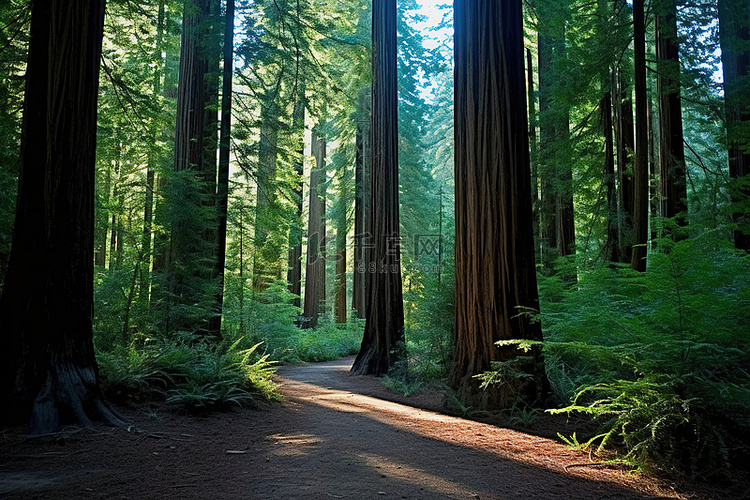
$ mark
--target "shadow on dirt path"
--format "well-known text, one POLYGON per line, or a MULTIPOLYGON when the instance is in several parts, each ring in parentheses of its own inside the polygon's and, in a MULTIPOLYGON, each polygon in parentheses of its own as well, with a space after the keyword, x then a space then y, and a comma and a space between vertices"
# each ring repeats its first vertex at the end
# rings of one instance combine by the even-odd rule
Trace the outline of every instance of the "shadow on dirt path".
MULTIPOLYGON (((286 401, 257 410, 242 410, 199 416, 177 414, 161 404, 121 410, 142 432, 128 432, 106 428, 91 430, 69 429, 58 435, 36 438, 23 437, 23 430, 13 429, 0 433, 0 496, 7 498, 82 499, 98 498, 305 499, 347 498, 352 499, 400 498, 415 499, 595 499, 688 498, 655 481, 613 469, 588 465, 588 456, 567 449, 555 441, 399 404, 405 397, 388 392, 376 378, 348 376, 353 357, 333 362, 281 367, 278 377, 286 401)), ((424 408, 434 404, 434 394, 407 399, 424 408)))

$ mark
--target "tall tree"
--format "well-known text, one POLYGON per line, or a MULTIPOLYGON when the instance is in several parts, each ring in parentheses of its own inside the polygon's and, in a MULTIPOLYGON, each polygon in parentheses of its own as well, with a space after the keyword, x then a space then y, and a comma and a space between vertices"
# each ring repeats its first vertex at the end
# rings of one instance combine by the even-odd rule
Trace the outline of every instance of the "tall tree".
POLYGON ((371 163, 370 106, 371 95, 368 87, 361 90, 358 98, 355 169, 355 209, 354 232, 354 263, 352 305, 358 318, 366 319, 366 269, 369 262, 365 245, 370 242, 367 234, 368 208, 369 175, 371 163))
POLYGON ((682 109, 680 93, 680 75, 679 44, 677 38, 677 14, 675 0, 660 0, 656 5, 655 13, 656 25, 657 89, 658 98, 660 158, 660 215, 665 218, 678 217, 677 223, 684 226, 687 222, 686 214, 687 208, 687 188, 683 140, 682 109))
MULTIPOLYGON (((212 22, 215 0, 191 0, 184 5, 177 103, 174 161, 174 174, 172 178, 172 222, 169 264, 173 280, 172 293, 177 303, 191 306, 197 304, 199 309, 210 308, 215 302, 213 295, 208 295, 209 283, 215 272, 215 238, 216 233, 214 204, 216 180, 216 107, 212 102, 215 92, 216 78, 211 75, 217 54, 214 47, 215 31, 212 22)), ((211 317, 205 310, 203 318, 191 317, 175 318, 178 324, 171 324, 172 329, 205 330, 211 317)))
POLYGON ((732 197, 734 208, 733 219, 738 226, 734 234, 736 248, 750 252, 750 211, 748 207, 750 196, 750 136, 748 130, 750 119, 750 0, 719 0, 718 5, 719 9, 721 57, 723 67, 727 131, 729 146, 729 168, 730 176, 733 180, 732 197))
POLYGON ((541 260, 546 267, 550 267, 555 258, 575 254, 575 235, 572 176, 572 163, 569 150, 570 105, 566 96, 565 86, 568 79, 565 73, 567 64, 566 37, 565 25, 569 14, 568 0, 558 0, 553 2, 546 1, 537 3, 539 34, 538 38, 539 56, 539 99, 541 148, 539 152, 540 168, 543 180, 541 193, 542 235, 546 248, 541 260))
POLYGON ((541 353, 535 349, 526 368, 533 377, 524 388, 511 381, 482 392, 475 375, 491 369, 493 361, 506 361, 517 357, 518 351, 514 346, 498 347, 495 342, 514 339, 542 340, 541 325, 522 312, 539 308, 533 245, 529 150, 524 81, 522 10, 521 0, 487 1, 456 0, 454 4, 455 88, 455 201, 456 223, 455 262, 456 293, 455 306, 455 346, 450 381, 463 404, 485 407, 507 407, 519 398, 530 404, 542 396, 546 383, 541 353))
POLYGON ((228 205, 229 189, 229 173, 231 133, 232 89, 234 30, 235 7, 234 0, 226 0, 224 36, 221 117, 217 190, 216 194, 217 220, 217 248, 216 273, 219 277, 220 281, 216 298, 218 305, 218 313, 212 317, 209 327, 209 331, 218 331, 221 326, 221 317, 223 309, 224 287, 224 278, 226 258, 228 205))
POLYGON ((297 144, 296 157, 294 163, 294 177, 293 194, 295 206, 294 219, 290 226, 289 233, 289 245, 287 279, 289 291, 296 296, 294 300, 294 306, 301 307, 302 255, 303 228, 302 226, 303 204, 303 181, 304 171, 303 166, 304 144, 304 128, 305 106, 304 91, 300 89, 298 98, 295 104, 292 128, 297 137, 297 144))
POLYGON ((101 400, 92 331, 93 279, 94 176, 98 81, 105 7, 102 0, 33 2, 21 147, 21 175, 12 249, 0 306, 0 336, 4 347, 0 356, 0 397, 1 419, 5 424, 29 421, 31 433, 40 434, 56 431, 65 423, 91 425, 92 418, 123 425, 101 400))
POLYGON ((633 244, 631 258, 631 268, 642 272, 646 270, 647 245, 648 235, 649 195, 648 141, 647 117, 648 113, 646 78, 645 19, 644 0, 633 0, 633 6, 635 103, 636 137, 635 160, 633 165, 634 191, 633 228, 633 244))
POLYGON ((311 143, 312 153, 315 159, 315 166, 311 169, 310 178, 310 187, 309 212, 307 247, 307 260, 305 278, 305 291, 302 326, 304 328, 314 328, 317 324, 322 303, 325 299, 325 277, 326 271, 325 267, 326 223, 325 217, 326 201, 325 193, 327 176, 326 169, 326 141, 319 129, 320 125, 313 130, 311 143))
POLYGON ((397 9, 396 0, 373 0, 372 27, 372 69, 373 73, 371 133, 373 158, 370 176, 370 214, 369 231, 372 241, 372 259, 366 277, 367 300, 365 329, 362 344, 351 370, 353 374, 385 375, 399 356, 398 347, 404 338, 404 313, 401 272, 399 230, 398 118, 397 53, 397 9))

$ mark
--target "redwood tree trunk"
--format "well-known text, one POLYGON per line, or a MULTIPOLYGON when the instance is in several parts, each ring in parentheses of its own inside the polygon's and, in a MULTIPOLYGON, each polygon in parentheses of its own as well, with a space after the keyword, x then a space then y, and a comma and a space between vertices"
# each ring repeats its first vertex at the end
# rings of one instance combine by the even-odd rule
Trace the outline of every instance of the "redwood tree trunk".
MULTIPOLYGON (((750 0, 719 0, 720 40, 722 52, 728 143, 729 141, 729 170, 733 183, 731 192, 733 204, 737 207, 747 203, 750 198, 750 158, 750 135, 747 130, 750 119, 750 77, 748 73, 750 66, 750 0)), ((734 233, 736 248, 750 252, 750 212, 745 208, 734 211, 733 218, 738 226, 734 233)))
POLYGON ((209 332, 220 332, 223 309, 224 287, 224 275, 226 259, 227 225, 229 182, 229 172, 231 132, 232 85, 233 67, 234 15, 234 0, 226 0, 223 64, 221 118, 217 191, 216 196, 217 220, 217 248, 216 273, 220 280, 216 297, 218 309, 217 314, 209 321, 209 332))
POLYGON ((288 290, 296 296, 293 302, 296 307, 301 307, 302 255, 302 242, 303 236, 302 223, 303 201, 303 174, 304 138, 304 123, 305 109, 304 90, 300 90, 298 99, 295 105, 293 119, 293 132, 298 135, 297 159, 294 165, 295 176, 294 199, 296 206, 295 218, 290 227, 289 234, 289 245, 287 279, 288 290))
MULTIPOLYGON (((173 279, 172 294, 177 303, 191 307, 200 304, 209 309, 214 302, 207 300, 206 291, 215 272, 216 222, 212 214, 210 218, 205 216, 206 207, 214 204, 216 179, 216 125, 215 97, 217 80, 209 74, 215 67, 214 33, 211 26, 212 6, 215 0, 190 0, 184 6, 177 99, 174 163, 174 174, 171 180, 171 233, 169 263, 170 274, 173 279)), ((208 331, 211 315, 208 310, 198 325, 185 315, 175 316, 176 323, 169 319, 170 328, 204 333, 208 331)))
POLYGON ((324 137, 320 136, 318 130, 314 129, 312 134, 311 147, 316 163, 310 174, 310 191, 306 271, 303 316, 300 326, 304 328, 314 328, 317 324, 321 310, 321 305, 325 299, 325 234, 326 228, 325 215, 326 201, 324 189, 326 178, 326 142, 324 137))
POLYGON ((56 431, 66 422, 90 426, 93 419, 124 425, 106 407, 100 397, 92 333, 94 194, 97 99, 99 68, 105 7, 103 0, 33 2, 21 148, 21 174, 11 257, 0 304, 0 337, 3 347, 0 357, 0 416, 3 424, 30 423, 30 433, 41 434, 56 431))
POLYGON ((547 384, 540 350, 534 349, 524 367, 533 377, 524 385, 512 382, 494 386, 483 392, 474 376, 492 368, 491 362, 510 360, 519 354, 515 347, 498 347, 495 342, 513 339, 542 340, 540 324, 521 312, 539 308, 533 243, 528 130, 524 85, 521 0, 486 1, 480 0, 456 0, 454 4, 455 88, 455 215, 456 219, 455 262, 456 301, 455 346, 449 381, 463 404, 481 407, 507 407, 519 399, 530 404, 544 396, 547 384))
POLYGON ((355 201, 353 282, 352 307, 356 312, 357 318, 366 319, 366 270, 368 263, 366 245, 372 241, 368 231, 369 215, 368 203, 369 197, 369 176, 371 161, 370 106, 370 90, 366 88, 360 92, 358 106, 359 117, 357 126, 356 143, 355 178, 355 201))
POLYGON ((398 349, 404 338, 404 315, 400 258, 398 156, 397 55, 397 11, 396 0, 373 0, 372 28, 373 72, 372 105, 372 143, 373 159, 370 177, 370 233, 372 237, 372 259, 368 259, 373 268, 367 270, 366 280, 367 298, 366 324, 361 348, 351 370, 353 374, 384 375, 400 356, 398 349))
POLYGON ((677 222, 681 225, 687 225, 687 190, 680 91, 680 76, 679 47, 677 39, 677 20, 675 0, 662 0, 657 3, 656 18, 657 91, 658 97, 660 159, 660 216, 666 218, 678 217, 677 222))
POLYGON ((276 103, 276 94, 272 93, 262 105, 257 175, 255 235, 256 255, 253 273, 254 289, 261 290, 267 288, 274 280, 280 278, 280 250, 269 236, 276 228, 278 222, 275 214, 276 196, 276 187, 279 109, 276 103))
POLYGON ((631 267, 635 270, 642 272, 646 270, 648 231, 649 197, 648 136, 647 117, 648 113, 646 79, 645 46, 645 23, 644 0, 633 0, 634 54, 636 137, 635 159, 633 167, 634 186, 633 241, 631 267))
POLYGON ((618 69, 613 86, 616 98, 614 103, 616 119, 616 147, 617 175, 619 183, 618 196, 618 225, 619 263, 630 263, 632 254, 634 197, 633 190, 632 152, 635 145, 634 133, 633 110, 631 92, 622 73, 618 69))

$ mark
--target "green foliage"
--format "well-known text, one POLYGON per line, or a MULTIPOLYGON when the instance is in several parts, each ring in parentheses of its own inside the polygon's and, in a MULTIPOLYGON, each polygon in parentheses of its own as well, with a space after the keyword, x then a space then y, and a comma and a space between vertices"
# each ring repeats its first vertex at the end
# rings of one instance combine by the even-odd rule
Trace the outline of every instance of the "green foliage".
POLYGON ((697 476, 713 476, 746 462, 750 452, 750 400, 750 376, 747 370, 750 360, 750 331, 747 311, 750 304, 750 261, 708 233, 672 244, 669 253, 653 254, 646 274, 636 274, 628 269, 599 267, 580 273, 577 288, 561 293, 555 277, 541 279, 542 320, 547 340, 544 344, 548 375, 556 397, 572 402, 555 412, 577 412, 589 415, 601 424, 601 432, 588 442, 601 448, 609 445, 625 447, 624 460, 634 465, 652 463, 658 467, 697 476))
POLYGON ((167 402, 192 411, 199 411, 224 408, 230 406, 254 406, 258 401, 278 399, 275 383, 270 378, 275 370, 274 363, 268 360, 268 355, 258 355, 259 343, 244 349, 240 340, 231 344, 223 343, 218 344, 199 341, 186 337, 181 340, 166 342, 147 341, 143 346, 132 345, 110 352, 98 353, 102 388, 109 397, 115 400, 140 400, 156 398, 165 398, 167 402))
POLYGON ((251 342, 262 342, 269 357, 275 361, 294 363, 332 360, 357 353, 361 344, 364 325, 363 321, 355 318, 353 314, 349 314, 349 322, 342 324, 333 323, 327 318, 321 318, 317 327, 313 329, 299 329, 297 323, 301 309, 293 305, 294 295, 289 292, 285 282, 277 281, 266 289, 253 295, 248 293, 249 298, 243 309, 241 318, 236 316, 240 312, 235 308, 225 308, 225 327, 230 338, 244 338, 251 342))

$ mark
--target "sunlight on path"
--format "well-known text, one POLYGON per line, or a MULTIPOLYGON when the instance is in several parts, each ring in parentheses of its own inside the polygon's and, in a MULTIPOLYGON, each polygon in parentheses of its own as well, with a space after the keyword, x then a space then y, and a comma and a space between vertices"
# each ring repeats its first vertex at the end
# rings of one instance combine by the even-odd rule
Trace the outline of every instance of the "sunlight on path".
MULTIPOLYGON (((334 362, 285 367, 280 372, 283 393, 296 409, 308 419, 305 427, 281 436, 273 436, 276 456, 310 455, 307 460, 319 460, 326 467, 340 467, 344 474, 357 474, 362 482, 373 470, 385 481, 391 481, 404 498, 422 498, 421 494, 408 493, 412 488, 431 498, 657 498, 628 489, 624 484, 635 484, 638 478, 618 470, 588 467, 588 455, 569 449, 555 441, 456 417, 449 416, 357 393, 367 378, 348 376, 351 358, 334 362), (344 457, 328 457, 327 449, 342 448, 348 451, 344 457)), ((680 498, 671 492, 658 491, 658 498, 680 498)), ((379 495, 391 494, 384 490, 379 495)))

